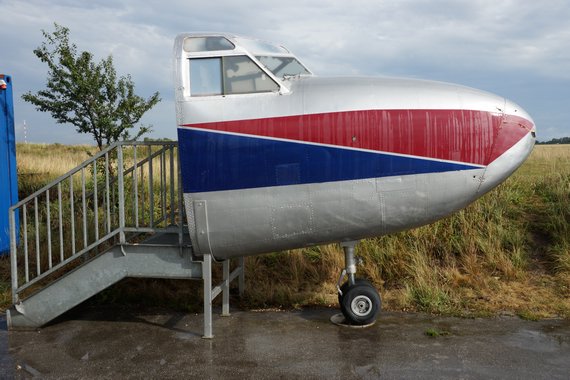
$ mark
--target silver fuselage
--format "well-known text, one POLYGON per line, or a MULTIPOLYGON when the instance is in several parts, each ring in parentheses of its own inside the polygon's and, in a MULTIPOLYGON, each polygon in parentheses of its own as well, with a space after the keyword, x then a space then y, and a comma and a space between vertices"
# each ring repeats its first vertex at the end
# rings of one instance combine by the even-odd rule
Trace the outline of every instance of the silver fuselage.
POLYGON ((466 206, 506 179, 529 155, 534 144, 534 122, 523 109, 502 97, 459 85, 429 81, 394 78, 323 78, 310 75, 283 79, 272 77, 281 86, 278 92, 193 97, 188 94, 188 57, 175 47, 177 91, 176 103, 185 204, 193 247, 197 254, 208 253, 219 259, 278 251, 334 242, 356 240, 400 231, 432 222, 466 206))

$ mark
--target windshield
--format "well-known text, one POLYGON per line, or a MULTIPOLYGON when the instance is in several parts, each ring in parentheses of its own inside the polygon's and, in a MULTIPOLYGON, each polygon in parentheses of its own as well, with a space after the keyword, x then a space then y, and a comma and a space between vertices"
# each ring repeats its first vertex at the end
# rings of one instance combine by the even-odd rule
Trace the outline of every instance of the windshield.
POLYGON ((254 54, 287 54, 290 52, 283 47, 267 42, 259 40, 246 38, 237 37, 235 39, 239 46, 243 47, 250 52, 254 54))
POLYGON ((256 58, 268 69, 278 78, 284 78, 288 76, 304 75, 308 75, 312 74, 294 57, 270 56, 257 56, 256 58))

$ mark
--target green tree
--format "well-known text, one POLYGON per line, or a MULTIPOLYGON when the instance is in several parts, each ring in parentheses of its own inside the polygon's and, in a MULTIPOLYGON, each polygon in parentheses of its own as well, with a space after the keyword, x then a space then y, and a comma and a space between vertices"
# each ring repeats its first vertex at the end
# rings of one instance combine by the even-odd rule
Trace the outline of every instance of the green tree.
POLYGON ((141 126, 132 137, 130 133, 143 115, 161 100, 157 91, 146 100, 134 93, 134 84, 130 75, 118 77, 114 67, 111 55, 97 63, 94 62, 93 55, 88 51, 78 52, 76 45, 69 42, 69 29, 54 23, 55 31, 51 34, 42 29, 45 41, 33 52, 39 59, 47 64, 49 68, 46 89, 33 94, 29 92, 22 96, 24 100, 35 105, 39 111, 51 113, 52 117, 60 124, 71 124, 75 126, 78 133, 92 134, 100 150, 111 143, 121 140, 137 139, 151 130, 151 126, 141 126))

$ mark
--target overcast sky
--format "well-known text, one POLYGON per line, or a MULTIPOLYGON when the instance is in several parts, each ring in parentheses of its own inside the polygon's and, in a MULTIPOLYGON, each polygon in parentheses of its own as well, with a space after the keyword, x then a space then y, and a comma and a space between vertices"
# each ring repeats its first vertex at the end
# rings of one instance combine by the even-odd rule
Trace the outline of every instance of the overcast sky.
POLYGON ((71 38, 80 51, 87 50, 93 53, 98 61, 112 53, 119 75, 131 74, 139 95, 149 98, 155 90, 160 92, 163 101, 145 115, 142 122, 153 125, 152 137, 176 138, 171 59, 173 40, 178 33, 197 31, 225 31, 277 42, 287 47, 318 75, 387 75, 439 80, 457 83, 489 91, 513 100, 529 112, 537 124, 539 141, 570 135, 570 5, 567 0, 393 0, 309 1, 291 0, 284 2, 241 0, 196 1, 192 0, 90 0, 0 0, 0 73, 12 75, 14 82, 16 133, 18 141, 24 141, 24 120, 27 125, 27 142, 92 143, 90 135, 78 135, 72 125, 57 125, 49 115, 36 111, 33 106, 20 100, 22 93, 44 89, 48 69, 32 52, 43 40, 41 29, 52 32, 54 21, 71 29, 71 38))

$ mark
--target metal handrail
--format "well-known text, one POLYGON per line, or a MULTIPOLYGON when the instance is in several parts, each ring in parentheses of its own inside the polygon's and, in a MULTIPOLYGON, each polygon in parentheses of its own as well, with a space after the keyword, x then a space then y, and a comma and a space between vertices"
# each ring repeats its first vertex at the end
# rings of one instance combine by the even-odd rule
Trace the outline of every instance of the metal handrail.
POLYGON ((39 285, 45 279, 54 280, 73 268, 78 259, 97 254, 113 245, 134 242, 142 235, 165 229, 169 226, 178 224, 179 244, 183 241, 183 219, 182 194, 176 150, 178 146, 176 142, 132 142, 115 143, 17 203, 9 209, 10 218, 12 289, 13 302, 18 303, 20 293, 34 285, 39 285), (18 217, 20 222, 20 229, 16 229, 18 217))

